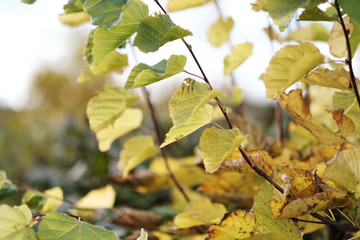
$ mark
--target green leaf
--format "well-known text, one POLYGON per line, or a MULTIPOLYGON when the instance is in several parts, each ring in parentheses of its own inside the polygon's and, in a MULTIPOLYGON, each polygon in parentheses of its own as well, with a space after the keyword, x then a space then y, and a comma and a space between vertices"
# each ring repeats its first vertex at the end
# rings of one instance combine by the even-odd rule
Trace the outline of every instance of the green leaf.
POLYGON ((280 49, 271 60, 266 72, 263 77, 264 82, 266 89, 267 97, 274 100, 279 99, 280 95, 289 87, 314 68, 320 64, 324 62, 324 57, 319 51, 314 44, 307 42, 297 45, 288 45, 280 49))
POLYGON ((95 31, 94 40, 94 44, 92 49, 93 61, 91 67, 96 67, 105 57, 122 44, 133 35, 136 31, 140 22, 148 15, 148 9, 147 5, 140 0, 132 0, 125 6, 124 6, 122 15, 121 20, 118 24, 109 30, 98 28, 95 31))
POLYGON ((274 219, 270 207, 270 202, 273 198, 274 192, 274 187, 268 183, 264 183, 259 191, 256 195, 254 199, 254 204, 253 206, 256 220, 256 224, 257 228, 265 240, 290 240, 288 239, 297 240, 301 240, 302 238, 298 229, 293 221, 289 219, 283 220, 278 220, 274 219))
POLYGON ((100 64, 93 68, 87 71, 84 71, 82 75, 78 77, 77 82, 80 83, 88 81, 100 76, 110 73, 117 70, 121 71, 124 67, 128 66, 128 56, 124 54, 120 54, 115 50, 106 56, 100 64))
POLYGON ((95 34, 95 30, 93 30, 89 33, 87 43, 83 51, 84 58, 86 62, 89 66, 92 64, 93 60, 92 52, 94 36, 95 34))
POLYGON ((258 6, 263 10, 269 12, 270 15, 274 21, 274 23, 278 25, 281 31, 285 29, 292 18, 292 16, 298 9, 299 8, 304 6, 310 1, 308 0, 260 0, 260 2, 258 6))
POLYGON ((102 28, 111 28, 115 26, 120 20, 120 14, 121 16, 123 6, 127 3, 127 0, 86 0, 83 6, 85 12, 87 12, 91 17, 92 23, 93 25, 97 25, 102 28))
POLYGON ((200 138, 199 148, 200 150, 200 154, 203 159, 205 167, 206 172, 212 173, 216 171, 224 160, 243 142, 246 137, 241 134, 240 130, 236 128, 228 130, 219 129, 215 127, 211 127, 204 130, 200 138))
POLYGON ((355 193, 355 198, 358 199, 360 198, 360 164, 359 160, 360 154, 360 148, 355 148, 353 149, 348 149, 339 151, 331 161, 326 169, 325 176, 329 178, 332 181, 339 187, 348 192, 355 193))
POLYGON ((79 220, 60 213, 51 213, 44 217, 40 224, 38 233, 39 239, 44 240, 56 240, 79 239, 104 240, 117 240, 115 234, 105 229, 105 228, 92 225, 86 222, 79 221, 79 220))
POLYGON ((168 3, 167 7, 169 12, 177 11, 185 9, 192 7, 194 7, 202 5, 208 2, 211 2, 208 0, 169 0, 168 3))
POLYGON ((99 143, 99 150, 103 152, 109 150, 113 141, 118 138, 141 126, 141 122, 143 117, 142 110, 133 108, 128 108, 111 124, 97 132, 96 131, 96 136, 99 143))
POLYGON ((348 112, 351 109, 355 102, 355 94, 352 92, 346 91, 343 92, 335 92, 332 98, 332 104, 333 108, 337 109, 338 108, 342 108, 344 109, 344 113, 348 112))
POLYGON ((79 25, 90 20, 90 16, 86 13, 82 12, 73 12, 75 13, 62 14, 58 16, 59 21, 66 25, 68 25, 74 27, 79 25))
POLYGON ((98 95, 91 99, 88 104, 87 109, 87 115, 89 119, 90 128, 95 132, 97 132, 113 124, 116 119, 123 113, 123 111, 138 99, 138 97, 134 97, 129 91, 123 90, 119 87, 115 87, 105 86, 104 90, 98 93, 98 95))
POLYGON ((358 21, 354 19, 350 18, 350 22, 353 24, 354 28, 354 29, 351 35, 349 40, 350 42, 352 57, 354 57, 354 53, 355 54, 360 42, 360 21, 358 21))
POLYGON ((305 41, 328 41, 329 36, 329 32, 327 28, 323 25, 318 23, 313 23, 305 27, 299 29, 287 35, 287 37, 283 40, 294 40, 300 43, 300 42, 305 41))
POLYGON ((171 98, 169 102, 169 109, 173 124, 173 126, 166 135, 165 140, 160 147, 163 147, 188 135, 211 121, 213 107, 205 103, 211 99, 223 93, 215 90, 211 90, 207 84, 201 83, 189 78, 186 78, 184 83, 182 83, 179 89, 171 98))
POLYGON ((248 42, 242 44, 240 44, 233 47, 231 51, 231 54, 225 57, 224 62, 224 71, 225 75, 231 75, 233 71, 234 70, 239 66, 246 60, 247 60, 249 56, 251 56, 253 48, 252 44, 248 42))
POLYGON ((231 17, 224 19, 223 16, 220 16, 216 23, 213 24, 210 28, 208 34, 208 38, 210 43, 216 47, 218 47, 225 42, 229 40, 229 35, 234 23, 232 18, 231 17))
POLYGON ((34 229, 30 227, 34 224, 31 223, 32 218, 32 214, 29 208, 25 205, 11 207, 7 205, 3 204, 4 205, 0 205, 0 211, 1 215, 0 220, 0 240, 36 240, 37 238, 34 229))
POLYGON ((168 15, 158 14, 154 16, 149 16, 143 19, 143 20, 139 25, 137 30, 137 34, 134 41, 134 45, 138 47, 141 51, 146 53, 150 52, 154 52, 158 50, 162 46, 168 42, 185 37, 193 34, 189 31, 184 29, 178 26, 173 23, 168 15))
POLYGON ((39 213, 45 202, 45 196, 40 191, 34 190, 28 190, 23 194, 22 199, 22 203, 27 205, 28 207, 34 211, 39 213))
POLYGON ((301 14, 298 21, 334 21, 338 18, 336 17, 330 16, 326 13, 321 10, 316 6, 313 7, 305 9, 301 14))
POLYGON ((153 66, 150 66, 143 63, 138 64, 132 69, 130 74, 125 85, 125 89, 136 88, 145 86, 154 83, 172 76, 182 72, 184 67, 186 63, 186 57, 182 55, 171 55, 168 60, 163 60, 153 66))
POLYGON ((350 18, 352 18, 358 22, 360 22, 360 8, 359 1, 357 0, 338 0, 338 2, 339 6, 343 9, 345 13, 347 13, 350 18))
POLYGON ((51 212, 56 211, 58 208, 63 202, 63 192, 61 188, 59 187, 55 187, 44 191, 44 193, 46 198, 42 208, 40 212, 41 213, 45 214, 51 212))
POLYGON ((64 5, 63 9, 64 7, 65 14, 68 14, 78 12, 83 12, 83 5, 82 1, 84 0, 69 0, 69 2, 65 5, 64 5))
POLYGON ((147 240, 148 239, 148 235, 146 231, 142 228, 141 229, 141 233, 139 237, 138 236, 137 240, 147 240))
POLYGON ((0 171, 0 200, 16 192, 17 192, 17 186, 11 182, 11 181, 7 179, 7 176, 5 171, 0 171))
POLYGON ((158 149, 159 148, 155 147, 153 138, 150 136, 136 136, 129 139, 124 143, 124 147, 120 153, 120 159, 118 164, 118 168, 123 171, 123 177, 127 177, 130 171, 131 170, 156 153, 157 153, 158 149))
POLYGON ((27 4, 32 4, 36 2, 36 0, 23 0, 20 2, 27 4))

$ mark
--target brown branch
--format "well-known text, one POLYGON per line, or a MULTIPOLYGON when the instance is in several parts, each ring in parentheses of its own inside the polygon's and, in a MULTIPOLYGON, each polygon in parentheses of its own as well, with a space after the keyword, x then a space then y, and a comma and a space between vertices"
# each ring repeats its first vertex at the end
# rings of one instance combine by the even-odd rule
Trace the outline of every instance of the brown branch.
POLYGON ((315 213, 310 214, 310 215, 322 221, 328 225, 332 226, 336 228, 344 231, 355 232, 359 231, 360 229, 358 226, 348 225, 350 224, 335 221, 331 221, 333 220, 327 218, 327 217, 322 216, 316 213, 315 213))
POLYGON ((337 0, 335 0, 334 3, 334 7, 336 8, 337 12, 345 37, 346 41, 346 45, 348 54, 348 58, 346 60, 347 65, 348 63, 350 75, 352 87, 353 87, 357 102, 360 108, 360 97, 356 82, 356 81, 353 70, 352 61, 351 45, 350 44, 349 35, 350 33, 348 28, 347 30, 341 13, 341 11, 337 0))
MULTIPOLYGON (((161 132, 158 121, 156 117, 152 103, 151 103, 149 94, 145 87, 141 88, 147 104, 150 110, 151 117, 155 131, 158 146, 160 146, 164 139, 163 138, 163 134, 161 134, 161 132)), ((190 202, 190 198, 189 198, 171 170, 169 165, 168 160, 163 148, 160 148, 160 153, 164 161, 167 170, 169 174, 169 176, 177 188, 183 196, 187 202, 190 202)))
MULTIPOLYGON (((281 186, 277 184, 274 180, 269 177, 264 171, 260 169, 257 165, 245 151, 242 147, 243 146, 239 145, 238 148, 245 160, 253 169, 258 175, 263 177, 278 190, 282 193, 284 192, 284 191, 281 186)), ((211 90, 213 89, 208 79, 199 62, 192 49, 192 47, 189 43, 188 44, 184 38, 180 38, 186 46, 193 58, 195 62, 203 77, 203 79, 209 86, 211 90)), ((233 127, 230 120, 228 115, 227 115, 225 107, 221 104, 220 100, 216 97, 214 99, 221 111, 225 118, 229 128, 233 130, 233 127)), ((165 14, 167 14, 166 10, 161 5, 158 0, 154 0, 155 2, 164 13, 165 14)))

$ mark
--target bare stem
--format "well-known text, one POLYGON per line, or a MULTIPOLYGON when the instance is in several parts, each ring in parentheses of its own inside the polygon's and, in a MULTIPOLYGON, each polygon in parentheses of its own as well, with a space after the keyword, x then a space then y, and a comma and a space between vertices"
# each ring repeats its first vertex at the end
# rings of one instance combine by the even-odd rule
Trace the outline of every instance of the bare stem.
POLYGON ((183 73, 184 72, 188 74, 196 77, 204 80, 204 78, 200 76, 187 71, 183 69, 183 73))
POLYGON ((335 0, 334 3, 335 8, 336 8, 339 19, 345 36, 347 49, 348 54, 348 58, 346 60, 347 65, 348 63, 350 75, 352 87, 353 87, 354 91, 359 107, 360 107, 360 97, 356 82, 353 70, 352 61, 351 44, 350 46, 349 35, 350 31, 346 28, 341 12, 339 5, 337 0, 335 0))
MULTIPOLYGON (((145 87, 142 87, 142 91, 145 98, 148 106, 150 110, 151 117, 155 131, 156 137, 158 144, 158 146, 160 146, 164 139, 160 129, 158 121, 156 117, 152 103, 151 103, 149 94, 145 87)), ((183 196, 187 202, 190 202, 190 198, 189 198, 171 170, 169 165, 168 160, 163 148, 160 148, 160 153, 164 161, 167 170, 171 179, 177 188, 183 196)))

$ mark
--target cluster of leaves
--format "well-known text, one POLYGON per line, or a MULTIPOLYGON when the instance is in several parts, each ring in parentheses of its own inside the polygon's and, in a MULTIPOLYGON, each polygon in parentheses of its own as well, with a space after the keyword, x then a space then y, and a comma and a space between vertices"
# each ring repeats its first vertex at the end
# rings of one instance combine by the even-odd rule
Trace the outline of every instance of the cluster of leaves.
MULTIPOLYGON (((158 1, 154 1, 163 12, 150 15, 147 5, 140 0, 123 1, 103 0, 71 0, 64 7, 65 12, 59 18, 63 23, 75 26, 90 20, 96 27, 90 34, 84 53, 89 68, 77 79, 80 83, 128 66, 128 57, 118 51, 130 44, 145 53, 154 52, 170 41, 181 40, 194 57, 202 73, 201 82, 188 77, 184 80, 169 101, 169 111, 173 125, 163 138, 156 116, 145 87, 185 71, 187 57, 175 54, 153 65, 141 63, 133 67, 123 87, 106 86, 86 105, 90 128, 96 133, 99 151, 108 151, 116 138, 128 136, 122 148, 117 166, 121 174, 111 176, 111 180, 122 188, 130 187, 143 194, 170 187, 175 215, 170 221, 161 219, 165 214, 123 209, 115 217, 97 209, 113 209, 116 195, 112 185, 93 190, 76 202, 65 200, 74 208, 66 210, 74 216, 89 217, 89 213, 105 216, 114 223, 128 227, 146 228, 152 237, 160 239, 285 239, 302 239, 303 235, 322 229, 326 224, 357 236, 359 231, 360 177, 358 136, 354 135, 359 111, 354 103, 358 102, 357 81, 353 75, 352 59, 360 41, 360 13, 356 0, 341 0, 332 2, 301 0, 259 0, 253 4, 254 10, 266 11, 282 32, 298 12, 302 11, 297 21, 333 21, 331 33, 321 24, 313 23, 281 37, 268 28, 269 38, 286 44, 275 53, 262 77, 268 98, 278 101, 293 119, 288 128, 289 139, 274 141, 264 137, 259 128, 238 111, 241 99, 235 86, 232 98, 212 88, 189 44, 183 39, 193 33, 175 24, 158 1), (177 159, 167 150, 174 143, 200 129, 202 133, 193 157, 177 159), (142 126, 144 114, 150 114, 154 124, 154 132, 148 129, 148 135, 126 135, 142 126), (313 42, 327 41, 332 56, 323 55, 313 42), (131 90, 142 87, 144 93, 143 100, 131 90), (220 119, 226 119, 228 130, 214 122, 220 119), (142 164, 148 159, 152 159, 149 165, 142 164), (296 90, 286 91, 295 84, 296 90), (230 103, 226 107, 220 101, 230 103), (290 44, 293 40, 299 43, 290 44)), ((0 238, 25 239, 56 239, 64 235, 69 239, 117 239, 113 233, 56 211, 63 201, 61 188, 52 188, 42 193, 28 188, 23 197, 23 205, 19 207, 0 205, 4 217, 0 217, 0 238), (32 227, 36 222, 40 222, 36 233, 32 227)), ((232 47, 231 52, 224 60, 224 74, 229 75, 252 54, 252 43, 245 42, 232 47)), ((218 47, 228 41, 235 21, 221 15, 209 30, 209 42, 218 47)), ((207 0, 169 0, 168 11, 176 11, 205 4, 207 0)), ((1 172, 0 197, 16 192, 17 187, 1 172)), ((139 238, 146 238, 144 231, 139 238)))

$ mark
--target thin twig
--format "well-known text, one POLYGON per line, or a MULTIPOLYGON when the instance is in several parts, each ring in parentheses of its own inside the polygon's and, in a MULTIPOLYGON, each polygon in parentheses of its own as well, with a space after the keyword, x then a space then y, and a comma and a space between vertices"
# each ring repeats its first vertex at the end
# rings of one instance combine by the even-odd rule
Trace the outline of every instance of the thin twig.
MULTIPOLYGON (((261 169, 257 166, 257 165, 245 151, 242 147, 243 146, 239 145, 238 148, 245 160, 258 175, 263 177, 264 178, 271 184, 280 192, 282 193, 284 192, 283 188, 279 185, 272 179, 261 169)), ((192 49, 192 47, 184 38, 180 38, 186 46, 192 56, 204 79, 203 80, 208 84, 210 89, 212 90, 213 89, 208 79, 199 62, 192 49)), ((220 100, 216 97, 214 99, 217 104, 222 112, 230 129, 233 129, 233 127, 230 120, 228 115, 227 115, 225 107, 221 104, 220 100)), ((154 0, 155 2, 164 13, 165 14, 167 14, 166 10, 161 5, 158 0, 154 0)))
POLYGON ((200 76, 187 71, 183 69, 183 73, 184 72, 188 74, 199 78, 203 80, 204 80, 204 78, 200 76))
POLYGON ((310 215, 322 221, 328 225, 332 226, 338 229, 340 229, 344 231, 355 232, 359 231, 360 229, 358 226, 348 225, 350 224, 340 222, 332 221, 332 220, 320 215, 316 213, 315 213, 310 214, 310 215))
MULTIPOLYGON (((158 146, 160 146, 164 139, 163 138, 163 134, 161 134, 161 133, 158 121, 156 117, 152 103, 151 103, 149 94, 145 87, 141 87, 142 91, 148 106, 150 110, 151 117, 155 131, 156 137, 158 144, 158 146)), ((168 160, 163 148, 160 148, 160 153, 164 161, 167 170, 171 179, 177 188, 183 196, 187 202, 190 202, 190 198, 189 198, 171 170, 169 165, 168 160)))
POLYGON ((346 60, 347 65, 348 63, 350 75, 352 87, 354 90, 355 95, 359 106, 360 108, 360 97, 356 82, 356 81, 353 70, 352 62, 352 58, 351 47, 349 37, 349 29, 346 29, 346 28, 341 12, 339 5, 337 0, 335 0, 334 3, 335 9, 336 7, 337 12, 345 37, 346 41, 346 45, 348 54, 348 58, 346 60))
POLYGON ((214 121, 211 121, 212 124, 223 130, 225 129, 214 121))

